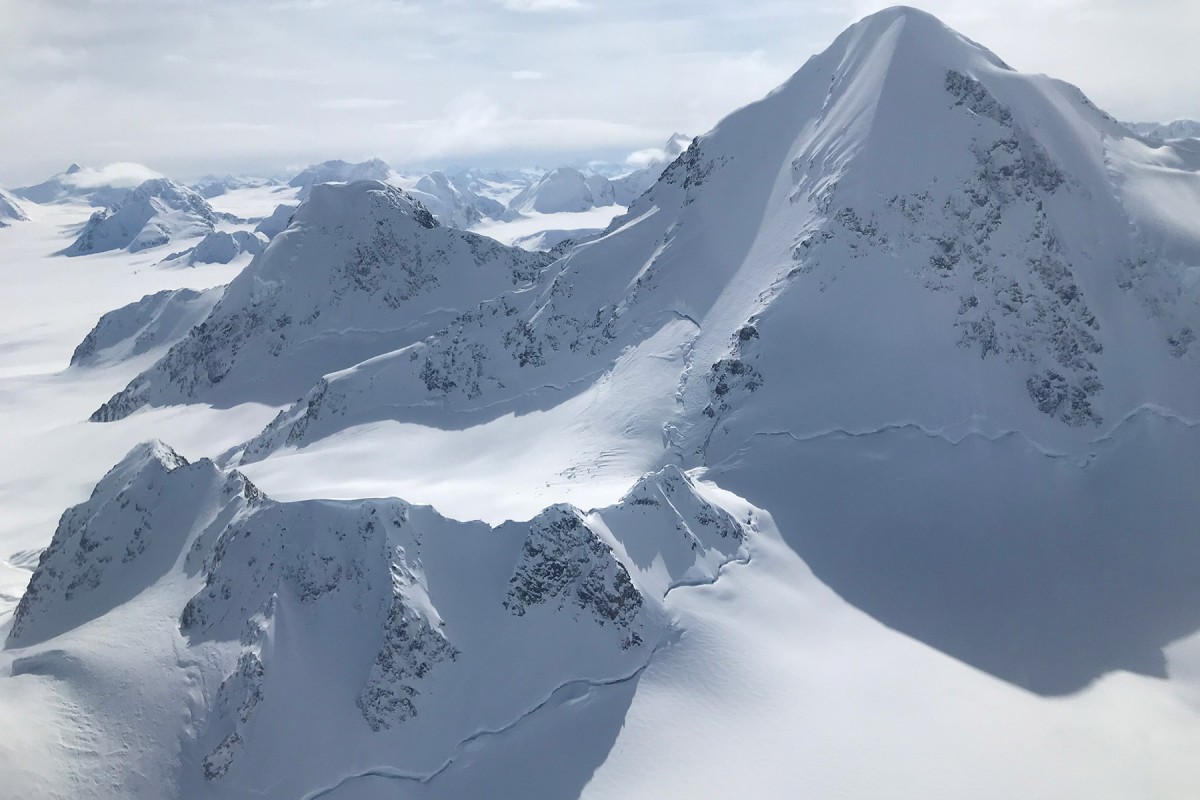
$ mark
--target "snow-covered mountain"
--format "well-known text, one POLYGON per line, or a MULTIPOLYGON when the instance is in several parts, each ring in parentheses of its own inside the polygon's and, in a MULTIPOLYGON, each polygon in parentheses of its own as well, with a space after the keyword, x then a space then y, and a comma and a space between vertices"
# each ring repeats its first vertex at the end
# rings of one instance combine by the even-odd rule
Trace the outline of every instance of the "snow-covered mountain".
POLYGON ((504 218, 512 219, 531 213, 548 214, 566 212, 581 212, 597 207, 615 205, 613 185, 602 175, 585 175, 578 170, 568 167, 561 167, 549 171, 536 182, 520 192, 509 203, 504 213, 504 218))
MULTIPOLYGON (((1200 406, 1198 283, 1200 176, 1170 144, 1151 148, 1065 83, 1015 72, 993 54, 920 12, 902 9, 874 15, 848 31, 770 96, 731 115, 690 147, 605 235, 572 251, 549 270, 535 291, 503 294, 457 320, 442 334, 328 376, 244 449, 242 464, 348 440, 342 436, 393 421, 456 429, 559 406, 571 431, 621 427, 661 462, 700 468, 791 525, 813 513, 769 476, 794 474, 810 441, 841 440, 849 459, 876 442, 903 464, 922 439, 996 449, 1013 437, 1028 444, 1027 455, 1006 456, 1016 471, 1023 458, 1101 459, 1102 443, 1119 432, 1125 463, 1147 416, 1178 420, 1180 441, 1192 443, 1200 406)), ((1107 668, 1153 662, 1090 615, 1033 586, 1029 559, 1069 570, 1070 548, 1020 556, 1001 568, 987 543, 957 541, 958 512, 931 489, 915 489, 911 501, 898 498, 863 511, 852 538, 836 513, 795 541, 823 577, 870 612, 972 663, 1043 692, 1074 690, 1107 668), (1033 598, 1047 605, 1046 620, 1070 619, 1092 650, 1070 669, 1062 668, 1061 631, 1028 626, 1028 649, 981 633, 1033 598), (873 536, 903 529, 909 568, 895 571, 871 556, 873 536), (937 582, 947 551, 960 554, 960 571, 977 579, 978 593, 937 582)), ((1096 572, 1114 569, 1126 535, 1101 523, 1092 533, 1108 550, 1096 572)), ((1125 598, 1155 631, 1155 615, 1175 613, 1130 584, 1125 598)), ((603 472, 607 458, 601 446, 562 468, 571 474, 603 472)), ((1025 531, 1048 530, 1028 498, 1029 513, 1008 523, 1025 531)), ((1123 497, 1129 515, 1159 518, 1140 497, 1123 497)), ((1166 540, 1187 535, 1180 516, 1158 531, 1166 540)), ((1187 456, 1164 454, 1161 462, 1186 471, 1187 456)))
POLYGON ((266 250, 230 286, 210 316, 161 360, 95 413, 94 420, 120 419, 142 406, 184 402, 282 402, 295 397, 320 376, 407 343, 418 341, 480 302, 510 288, 529 287, 550 259, 505 246, 477 235, 441 226, 422 205, 400 190, 371 180, 345 184, 318 184, 294 214, 289 228, 274 238, 266 250))
POLYGON ((1139 123, 1130 123, 1129 127, 1135 132, 1142 135, 1154 137, 1163 140, 1171 140, 1189 138, 1200 138, 1200 121, 1185 119, 1181 119, 1166 123, 1145 122, 1139 123))
POLYGON ((298 205, 292 204, 279 204, 270 215, 263 218, 256 226, 254 232, 262 234, 269 240, 287 228, 298 205))
MULTIPOLYGON (((139 628, 138 670, 158 664, 149 694, 156 699, 141 745, 113 760, 110 773, 126 789, 172 785, 184 797, 249 797, 269 786, 275 796, 299 797, 386 760, 396 775, 433 776, 479 739, 505 730, 552 699, 636 678, 673 631, 661 603, 673 586, 713 580, 721 565, 737 557, 753 516, 740 521, 676 468, 646 477, 612 508, 588 513, 556 505, 529 521, 499 526, 452 522, 431 509, 394 501, 276 503, 237 472, 225 473, 207 461, 190 464, 163 444, 151 443, 136 448, 102 480, 86 503, 66 512, 13 618, 5 646, 25 651, 13 674, 57 675, 74 682, 73 657, 60 647, 96 621, 139 628), (165 727, 173 717, 191 719, 181 740, 165 727), (285 761, 267 757, 285 740, 292 756, 285 761), (173 690, 181 681, 195 682, 197 693, 173 690), (643 562, 638 553, 659 552, 660 560, 643 562), (349 737, 359 743, 351 756, 342 746, 349 737), (139 777, 135 763, 156 764, 139 777)), ((85 678, 77 689, 108 700, 98 714, 110 715, 144 687, 102 693, 85 678)), ((84 793, 100 788, 85 780, 84 793)))
POLYGON ((233 190, 241 189, 267 187, 276 184, 272 179, 234 175, 210 175, 192 183, 189 187, 206 199, 210 199, 221 196, 233 190))
POLYGON ((26 221, 28 218, 17 199, 13 195, 0 188, 0 227, 6 226, 12 222, 19 221, 26 221))
POLYGON ((503 211, 503 206, 493 199, 476 195, 462 182, 455 182, 440 171, 433 171, 414 180, 391 180, 394 184, 399 186, 424 205, 443 225, 465 229, 485 218, 499 217, 503 211))
POLYGON ((206 235, 213 232, 218 216, 205 200, 192 190, 168 180, 152 179, 125 193, 118 202, 92 215, 75 240, 63 253, 69 256, 79 256, 114 250, 140 251, 167 244, 174 240, 206 235))
POLYGON ((188 289, 166 290, 148 295, 133 303, 105 314, 74 351, 70 361, 71 367, 89 367, 118 363, 160 348, 166 348, 183 338, 190 330, 207 316, 223 292, 224 286, 202 291, 188 289))
MULTIPOLYGON (((320 184, 196 328, 92 417, 118 420, 147 405, 298 401, 219 465, 187 460, 158 442, 137 447, 62 519, 11 621, 3 655, 56 761, 29 766, 24 782, 75 797, 341 798, 865 796, 1186 796, 1199 779, 1194 699, 1200 667, 1200 496, 1194 481, 1200 458, 1200 174, 1189 146, 1140 138, 1061 81, 1021 73, 924 12, 895 7, 856 23, 776 90, 690 143, 604 232, 551 260, 440 225, 420 202, 384 182, 320 184), (348 500, 305 482, 314 463, 348 500), (562 498, 609 493, 590 513, 562 498)), ((95 341, 126 342, 170 297, 120 312, 95 341)), ((574 202, 593 189, 581 173, 552 180, 546 198, 574 202)))
POLYGON ((206 235, 201 241, 191 248, 168 256, 165 260, 169 262, 181 262, 190 265, 219 263, 228 264, 242 254, 256 255, 263 251, 268 241, 267 237, 259 231, 252 232, 241 230, 235 231, 214 231, 206 235))
POLYGON ((313 186, 326 183, 345 183, 363 180, 387 181, 395 175, 394 171, 384 162, 378 158, 358 163, 351 163, 340 160, 331 160, 310 166, 300 172, 289 181, 288 186, 301 189, 296 199, 302 200, 307 197, 313 186))
POLYGON ((691 138, 676 132, 668 140, 662 148, 638 151, 630 155, 627 161, 627 166, 634 168, 611 179, 616 204, 626 207, 655 183, 664 168, 682 154, 691 143, 691 138))
POLYGON ((15 189, 12 193, 23 199, 40 204, 71 202, 82 202, 101 207, 111 206, 123 200, 130 190, 147 181, 164 176, 143 165, 130 163, 115 163, 99 168, 84 168, 73 162, 67 169, 39 184, 15 189))

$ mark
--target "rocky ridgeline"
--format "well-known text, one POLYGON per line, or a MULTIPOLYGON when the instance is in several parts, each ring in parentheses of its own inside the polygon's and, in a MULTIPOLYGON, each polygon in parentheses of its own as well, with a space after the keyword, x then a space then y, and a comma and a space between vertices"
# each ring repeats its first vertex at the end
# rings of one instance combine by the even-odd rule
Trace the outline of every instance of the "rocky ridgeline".
MULTIPOLYGON (((669 631, 660 604, 669 586, 715 572, 738 553, 749 528, 705 497, 688 476, 673 467, 643 479, 619 504, 590 514, 556 505, 529 521, 493 529, 478 523, 456 523, 398 500, 278 503, 265 496, 240 473, 222 471, 206 460, 191 464, 163 444, 140 445, 102 480, 88 501, 66 512, 15 614, 6 647, 26 649, 71 633, 98 618, 134 608, 155 586, 190 586, 175 612, 186 647, 202 653, 220 646, 227 672, 212 677, 217 690, 198 718, 196 764, 208 781, 222 780, 254 748, 255 719, 296 702, 319 702, 321 698, 285 696, 302 665, 276 663, 277 653, 301 647, 335 651, 365 729, 380 733, 445 735, 448 743, 469 737, 473 730, 455 728, 455 704, 482 693, 492 696, 490 714, 515 719, 570 680, 619 678, 642 666, 669 631), (627 555, 638 548, 660 548, 677 576, 644 572, 627 555), (517 677, 497 677, 494 666, 501 663, 517 677), (282 668, 294 677, 280 683, 271 677, 282 668), (281 629, 277 618, 286 606, 289 624, 281 629)), ((147 658, 158 645, 147 641, 147 658)))
POLYGON ((265 400, 274 402, 295 397, 324 374, 423 338, 454 314, 512 287, 525 287, 536 279, 551 257, 504 246, 485 237, 441 226, 421 204, 394 187, 372 181, 341 185, 319 185, 291 218, 291 228, 275 237, 269 248, 232 282, 213 312, 157 363, 95 412, 93 421, 121 419, 144 405, 210 400, 217 392, 229 401, 265 400))
POLYGON ((165 179, 150 179, 130 191, 112 205, 93 214, 76 239, 62 254, 69 256, 79 256, 114 250, 137 252, 164 245, 176 239, 202 236, 212 232, 219 218, 204 198, 190 189, 165 179))

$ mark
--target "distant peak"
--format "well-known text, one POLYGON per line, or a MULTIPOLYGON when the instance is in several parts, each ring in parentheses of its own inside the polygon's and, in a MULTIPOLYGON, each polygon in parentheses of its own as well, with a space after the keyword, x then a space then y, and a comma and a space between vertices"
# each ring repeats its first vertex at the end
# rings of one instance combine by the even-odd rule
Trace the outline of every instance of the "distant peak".
POLYGON ((74 174, 80 171, 81 167, 76 163, 71 163, 66 170, 64 174, 69 175, 74 174))

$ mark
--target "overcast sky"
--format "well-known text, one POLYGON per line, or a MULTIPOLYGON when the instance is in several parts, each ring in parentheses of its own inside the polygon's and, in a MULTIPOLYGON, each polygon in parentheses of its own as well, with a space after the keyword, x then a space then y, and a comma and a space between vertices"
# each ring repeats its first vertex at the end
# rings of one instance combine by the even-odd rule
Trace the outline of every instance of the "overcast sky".
MULTIPOLYGON (((821 0, 0 0, 0 186, 38 181, 73 161, 93 165, 133 160, 180 178, 215 172, 275 172, 325 158, 381 157, 396 165, 543 164, 621 153, 660 143, 673 131, 701 134, 726 113, 775 87, 853 21, 889 3, 821 0)), ((1079 85, 1097 104, 1121 118, 1164 120, 1200 116, 1200 0, 930 0, 920 6, 990 48, 1017 69, 1054 75, 1079 85)))

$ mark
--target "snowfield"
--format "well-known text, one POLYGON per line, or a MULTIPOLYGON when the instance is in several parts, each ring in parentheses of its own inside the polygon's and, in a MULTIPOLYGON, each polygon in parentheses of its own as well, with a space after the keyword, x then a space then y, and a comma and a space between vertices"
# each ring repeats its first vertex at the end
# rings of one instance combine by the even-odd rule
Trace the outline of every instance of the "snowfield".
POLYGON ((1119 124, 1067 83, 1022 73, 921 11, 894 7, 856 23, 776 90, 692 141, 677 135, 610 181, 570 170, 401 177, 382 162, 323 162, 282 186, 229 178, 211 190, 211 225, 170 227, 171 242, 64 257, 94 211, 52 178, 0 234, 7 313, 0 321, 0 752, 0 787, 11 797, 236 799, 695 798, 1195 798, 1200 779, 1200 162, 1194 141, 1119 124), (167 255, 250 241, 225 264, 167 255))

